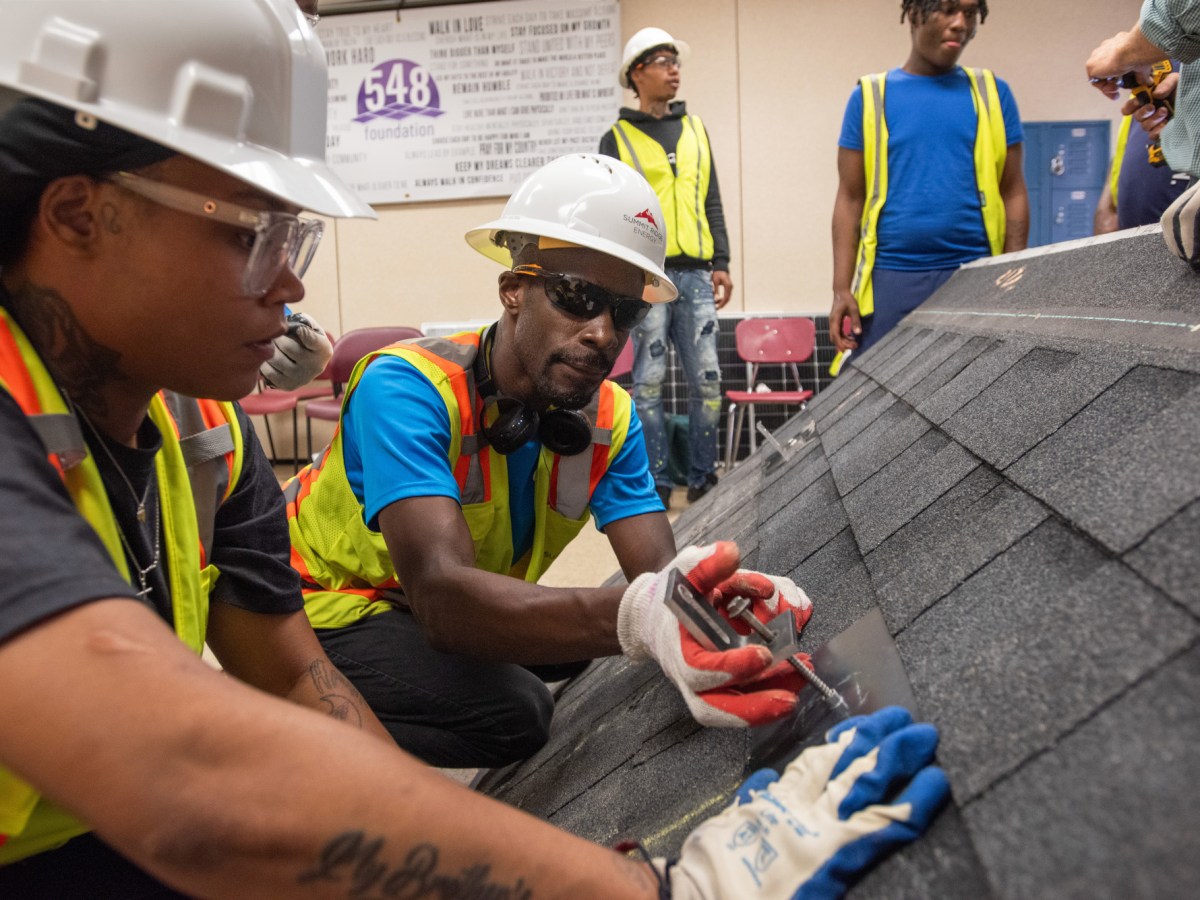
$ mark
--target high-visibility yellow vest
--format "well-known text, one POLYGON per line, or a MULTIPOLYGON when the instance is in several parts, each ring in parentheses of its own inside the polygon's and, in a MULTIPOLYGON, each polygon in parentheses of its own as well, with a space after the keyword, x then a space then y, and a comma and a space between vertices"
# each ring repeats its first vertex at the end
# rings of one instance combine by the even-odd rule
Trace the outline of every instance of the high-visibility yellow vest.
MULTIPOLYGON (((864 76, 860 79, 863 101, 863 130, 865 183, 865 198, 851 290, 856 299, 860 316, 874 314, 873 272, 878 245, 878 222, 885 204, 888 190, 888 134, 884 101, 887 72, 864 76)), ((1007 155, 1007 136, 995 77, 989 69, 966 69, 977 119, 977 128, 974 146, 974 165, 983 221, 992 256, 1003 253, 1006 228, 1005 208, 1000 192, 1000 184, 1007 155)), ((844 354, 838 353, 829 369, 835 377, 840 369, 844 354)))
POLYGON ((673 169, 663 146, 628 121, 620 120, 612 127, 621 160, 643 175, 656 192, 665 218, 663 225, 667 237, 666 257, 683 255, 700 260, 712 260, 714 253, 714 243, 705 208, 712 168, 711 152, 706 132, 699 117, 691 114, 682 117, 682 131, 675 150, 676 160, 673 169))
POLYGON ((1118 130, 1115 153, 1110 166, 1109 175, 1110 189, 1113 207, 1117 208, 1118 198, 1118 186, 1120 171, 1123 163, 1123 159, 1126 149, 1132 120, 1132 116, 1124 116, 1118 130))
MULTIPOLYGON (((198 655, 203 651, 210 593, 219 573, 209 562, 216 507, 232 493, 240 476, 243 456, 242 436, 232 404, 208 400, 196 400, 161 391, 151 402, 149 414, 161 432, 163 444, 155 460, 162 515, 164 545, 175 630, 179 638, 198 655)), ((122 577, 131 580, 116 521, 94 459, 87 451, 79 425, 39 356, 7 311, 0 309, 0 388, 8 393, 25 413, 81 515, 93 526, 122 577)), ((31 786, 0 766, 0 866, 55 847, 91 829, 43 797, 31 786)))
MULTIPOLYGON (((590 404, 581 411, 592 426, 592 445, 580 455, 560 456, 542 447, 535 474, 535 520, 532 547, 521 559, 513 560, 507 465, 504 457, 489 446, 478 429, 485 406, 477 392, 473 368, 484 329, 442 337, 401 342, 370 354, 359 361, 348 380, 342 406, 342 417, 367 365, 385 354, 407 360, 431 382, 445 403, 451 430, 447 463, 458 485, 462 511, 473 537, 477 568, 536 582, 588 520, 591 494, 624 444, 633 408, 628 394, 615 383, 605 381, 590 404)), ((398 579, 382 534, 367 527, 363 505, 355 498, 346 473, 341 419, 328 449, 284 485, 292 544, 292 563, 302 577, 308 618, 315 628, 340 628, 403 603, 398 579)), ((388 415, 389 410, 359 411, 360 414, 388 415)))

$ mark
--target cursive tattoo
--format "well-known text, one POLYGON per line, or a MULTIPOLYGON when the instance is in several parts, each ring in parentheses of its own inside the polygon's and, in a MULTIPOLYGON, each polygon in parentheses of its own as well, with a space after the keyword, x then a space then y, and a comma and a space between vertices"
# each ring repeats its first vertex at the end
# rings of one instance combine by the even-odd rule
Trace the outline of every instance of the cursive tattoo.
POLYGON ((315 660, 308 666, 309 675, 320 698, 327 708, 327 714, 332 718, 345 721, 361 729, 363 725, 363 718, 360 708, 366 705, 365 701, 349 680, 335 667, 326 660, 315 660))
POLYGON ((439 850, 429 843, 413 846, 399 865, 392 865, 380 859, 385 841, 383 837, 369 838, 361 831, 348 831, 334 837, 323 849, 315 867, 299 875, 298 882, 304 884, 319 881, 345 885, 348 889, 347 896, 356 900, 418 900, 423 897, 442 900, 530 900, 534 894, 520 877, 514 885, 503 885, 490 880, 490 866, 484 863, 469 866, 456 873, 438 872, 439 850))

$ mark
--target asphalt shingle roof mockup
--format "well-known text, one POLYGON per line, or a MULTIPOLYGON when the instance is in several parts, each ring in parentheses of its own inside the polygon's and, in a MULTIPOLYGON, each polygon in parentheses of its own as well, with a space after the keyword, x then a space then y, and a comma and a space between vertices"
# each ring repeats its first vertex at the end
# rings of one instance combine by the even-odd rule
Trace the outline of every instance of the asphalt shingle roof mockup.
MULTIPOLYGON (((954 801, 923 839, 888 859, 850 892, 853 898, 1195 897, 1200 868, 1200 277, 1167 253, 1156 227, 985 260, 966 267, 774 435, 786 452, 763 446, 675 522, 677 544, 738 540, 747 567, 793 577, 816 606, 800 647, 813 651, 870 612, 881 612, 912 689, 919 717, 936 723, 942 735, 939 757, 951 780, 954 801)), ((654 855, 673 855, 690 829, 725 805, 755 756, 755 732, 701 729, 657 668, 614 658, 598 662, 562 692, 549 746, 528 762, 489 774, 481 785, 488 793, 601 843, 639 837, 654 855)))

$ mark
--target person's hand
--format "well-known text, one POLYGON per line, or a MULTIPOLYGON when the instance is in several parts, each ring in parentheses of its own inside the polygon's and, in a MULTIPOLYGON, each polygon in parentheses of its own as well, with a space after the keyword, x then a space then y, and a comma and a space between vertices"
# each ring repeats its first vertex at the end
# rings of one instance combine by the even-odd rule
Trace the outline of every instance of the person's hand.
POLYGON ((941 769, 931 764, 939 738, 932 724, 913 724, 911 714, 899 707, 888 707, 872 714, 848 719, 827 733, 828 743, 807 749, 786 768, 781 778, 769 768, 755 773, 742 785, 732 806, 699 826, 686 839, 677 862, 654 861, 669 882, 674 900, 838 898, 867 870, 892 850, 919 837, 931 824, 949 796, 949 782, 941 769))
POLYGON ((719 310, 727 305, 731 298, 733 289, 732 279, 728 271, 714 269, 711 274, 715 308, 719 310))
POLYGON ((260 366, 260 375, 267 384, 274 388, 282 390, 294 390, 309 383, 320 374, 332 356, 332 345, 324 330, 312 317, 302 313, 293 313, 287 316, 287 332, 275 340, 273 357, 260 366))
MULTIPOLYGON (((768 622, 789 609, 793 612, 797 632, 802 631, 812 615, 812 603, 806 594, 789 578, 740 569, 730 577, 717 584, 709 593, 709 599, 721 609, 725 609, 734 598, 742 597, 751 601, 750 611, 762 622, 768 622)), ((730 620, 739 633, 747 634, 752 630, 751 626, 735 618, 730 620)))
POLYGON ((832 343, 837 351, 857 350, 858 344, 856 337, 862 333, 861 322, 857 302, 850 290, 835 290, 829 321, 829 332, 832 343), (847 316, 850 320, 850 335, 844 333, 844 320, 847 316))
MULTIPOLYGON (((1140 103, 1136 97, 1130 97, 1122 107, 1122 114, 1131 116, 1152 138, 1158 138, 1170 119, 1170 113, 1167 107, 1140 103)), ((1179 72, 1171 72, 1152 90, 1152 96, 1159 100, 1172 100, 1179 80, 1179 72)))
MULTIPOLYGON (((760 574, 737 571, 738 549, 733 542, 722 542, 702 547, 687 547, 662 571, 642 574, 627 587, 618 611, 618 637, 623 651, 632 660, 654 659, 680 691, 692 715, 702 726, 741 727, 769 723, 791 712, 806 682, 785 660, 773 664, 771 651, 759 643, 722 652, 705 650, 683 626, 665 603, 670 571, 678 568, 698 591, 712 602, 714 590, 720 587, 726 603, 734 582, 740 581, 753 590, 752 608, 760 619, 773 617, 769 610, 796 609, 798 628, 811 617, 811 605, 788 579, 758 581, 747 577, 760 574)), ((732 620, 743 634, 749 629, 743 622, 732 620)))
POLYGON ((1200 182, 1197 182, 1181 194, 1166 210, 1160 219, 1164 240, 1169 250, 1180 258, 1186 261, 1195 269, 1200 269, 1200 222, 1197 217, 1200 212, 1200 182))

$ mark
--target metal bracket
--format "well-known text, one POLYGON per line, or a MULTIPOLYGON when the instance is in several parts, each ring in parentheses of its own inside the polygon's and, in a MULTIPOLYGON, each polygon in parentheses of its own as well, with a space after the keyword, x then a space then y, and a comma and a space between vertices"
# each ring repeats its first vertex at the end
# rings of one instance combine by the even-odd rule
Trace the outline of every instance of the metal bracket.
POLYGON ((765 624, 774 636, 768 643, 756 634, 740 634, 678 569, 672 569, 668 576, 668 588, 665 602, 689 633, 706 649, 713 651, 724 651, 755 644, 768 646, 775 661, 786 659, 797 651, 795 615, 788 609, 765 624))

